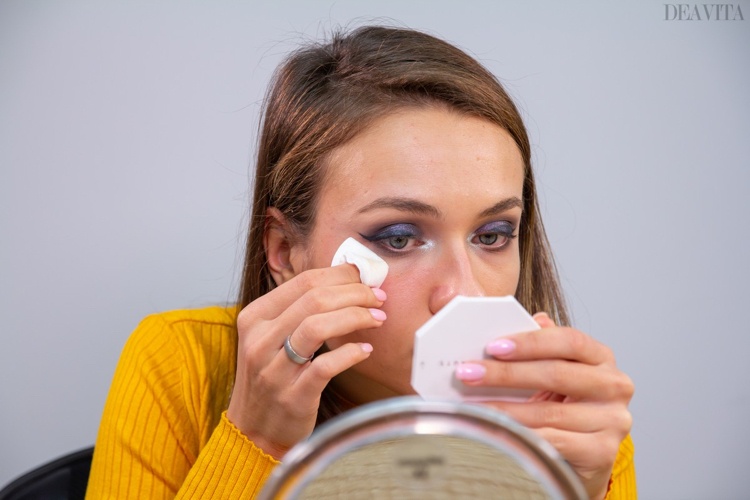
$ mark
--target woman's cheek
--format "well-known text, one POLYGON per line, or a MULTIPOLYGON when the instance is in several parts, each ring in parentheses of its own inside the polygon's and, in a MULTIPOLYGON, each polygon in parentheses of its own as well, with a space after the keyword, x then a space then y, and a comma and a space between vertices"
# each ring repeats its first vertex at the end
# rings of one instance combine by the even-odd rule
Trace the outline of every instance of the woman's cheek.
POLYGON ((382 308, 388 315, 391 320, 391 313, 398 316, 411 312, 415 314, 422 310, 427 311, 427 304, 429 281, 431 272, 429 266, 423 266, 410 260, 399 260, 395 262, 388 261, 390 271, 381 287, 386 293, 388 297, 382 308))
POLYGON ((381 355, 396 356, 402 356, 407 353, 398 351, 411 351, 413 344, 413 334, 430 316, 428 308, 423 276, 430 274, 425 270, 423 275, 417 268, 404 265, 400 262, 393 263, 389 262, 389 273, 380 288, 386 292, 387 298, 381 308, 386 314, 387 318, 380 327, 356 332, 338 339, 331 339, 328 343, 329 347, 334 348, 348 342, 367 342, 372 344, 378 353, 375 357, 379 358, 381 355))
MULTIPOLYGON (((397 336, 403 338, 413 339, 414 332, 429 319, 430 315, 428 305, 428 287, 429 271, 414 267, 392 265, 387 278, 381 287, 387 293, 387 299, 382 307, 388 318, 375 334, 390 338, 397 336)), ((379 337, 373 340, 377 342, 382 341, 379 337)))

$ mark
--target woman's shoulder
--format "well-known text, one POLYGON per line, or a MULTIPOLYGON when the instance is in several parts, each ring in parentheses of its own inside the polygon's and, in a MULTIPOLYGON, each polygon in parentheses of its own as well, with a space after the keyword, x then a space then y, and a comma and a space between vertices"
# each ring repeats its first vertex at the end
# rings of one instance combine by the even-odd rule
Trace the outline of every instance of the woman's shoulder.
POLYGON ((221 326, 234 328, 237 310, 236 306, 227 306, 213 305, 205 307, 190 309, 181 309, 173 310, 152 314, 144 318, 143 322, 157 322, 175 328, 186 328, 199 329, 204 326, 221 326))
POLYGON ((164 400, 171 401, 174 406, 193 415, 200 428, 201 443, 205 444, 213 428, 217 424, 222 409, 226 407, 235 375, 237 340, 235 323, 236 308, 231 306, 213 306, 196 309, 183 309, 152 314, 144 318, 133 332, 125 345, 118 368, 123 377, 133 378, 148 386, 164 400))
POLYGON ((173 310, 149 315, 143 319, 130 336, 124 350, 125 355, 134 355, 158 364, 171 363, 187 368, 196 363, 203 366, 192 368, 203 368, 233 360, 237 342, 236 327, 236 306, 211 306, 195 309, 173 310))
MULTIPOLYGON (((179 456, 186 459, 182 473, 186 474, 190 464, 194 463, 220 420, 221 413, 227 406, 235 374, 237 337, 234 325, 235 308, 215 306, 196 309, 178 310, 149 315, 143 319, 131 334, 125 344, 117 366, 105 408, 97 448, 102 442, 114 447, 125 446, 129 450, 118 455, 138 454, 136 468, 150 464, 154 471, 163 469, 160 463, 164 456, 179 456), (163 456, 162 445, 170 450, 163 456), (153 442, 161 443, 155 449, 153 442)), ((173 467, 172 461, 164 466, 173 467)))
POLYGON ((217 340, 217 335, 230 332, 233 337, 236 331, 236 306, 209 306, 201 308, 172 310, 148 315, 141 321, 131 336, 141 340, 165 341, 196 340, 206 341, 217 340))

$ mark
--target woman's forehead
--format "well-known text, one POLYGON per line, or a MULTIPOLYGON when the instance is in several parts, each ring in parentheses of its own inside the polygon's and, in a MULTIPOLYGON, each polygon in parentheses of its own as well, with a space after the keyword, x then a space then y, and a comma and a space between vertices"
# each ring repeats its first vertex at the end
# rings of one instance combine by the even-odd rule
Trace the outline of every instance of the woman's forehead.
MULTIPOLYGON (((334 151, 327 162, 325 179, 318 197, 318 212, 330 220, 361 215, 364 207, 378 206, 382 210, 398 211, 400 207, 430 206, 442 217, 447 214, 462 215, 475 219, 490 209, 509 200, 520 200, 517 204, 510 203, 509 208, 515 208, 523 199, 524 164, 517 146, 506 130, 488 121, 462 114, 426 109, 394 114, 377 121, 351 141, 334 151), (384 203, 383 200, 398 200, 398 203, 384 203)), ((379 211, 369 210, 367 216, 379 211)))
POLYGON ((348 188, 362 193, 381 188, 409 195, 416 191, 447 191, 464 190, 467 196, 491 188, 521 193, 524 173, 524 165, 519 149, 510 135, 502 128, 488 120, 436 108, 402 110, 378 119, 350 141, 333 151, 326 163, 326 180, 323 189, 348 188))

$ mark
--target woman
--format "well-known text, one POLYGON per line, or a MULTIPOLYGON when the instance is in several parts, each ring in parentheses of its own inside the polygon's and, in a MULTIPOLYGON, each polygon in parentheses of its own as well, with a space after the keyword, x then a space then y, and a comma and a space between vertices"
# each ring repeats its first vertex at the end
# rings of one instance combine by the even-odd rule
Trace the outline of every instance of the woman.
POLYGON ((413 332, 456 295, 514 295, 535 317, 543 330, 493 341, 486 348, 496 359, 465 363, 456 368, 456 377, 467 384, 527 388, 539 391, 527 403, 491 403, 550 441, 571 464, 592 498, 622 498, 635 496, 628 404, 633 392, 631 380, 617 369, 610 350, 567 324, 568 320, 538 209, 527 134, 515 106, 495 78, 475 60, 449 44, 417 31, 367 26, 296 52, 279 68, 267 98, 258 155, 254 200, 239 307, 165 313, 146 319, 129 340, 117 370, 103 416, 88 492, 89 498, 249 497, 256 493, 285 452, 326 419, 359 404, 414 392, 409 386, 413 332), (365 286, 354 265, 329 266, 337 246, 352 236, 388 261, 390 271, 380 289, 365 286))

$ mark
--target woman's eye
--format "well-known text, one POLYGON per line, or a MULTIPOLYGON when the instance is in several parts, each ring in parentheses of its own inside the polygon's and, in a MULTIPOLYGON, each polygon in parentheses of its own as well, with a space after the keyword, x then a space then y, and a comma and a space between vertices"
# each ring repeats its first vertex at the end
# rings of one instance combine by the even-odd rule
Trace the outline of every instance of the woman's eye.
POLYGON ((385 251, 396 252, 404 251, 411 247, 419 244, 419 231, 411 224, 405 224, 395 224, 382 228, 370 235, 360 234, 363 238, 382 247, 385 251))
POLYGON ((496 234, 482 234, 478 235, 479 242, 485 245, 493 245, 498 239, 498 235, 496 234))
POLYGON ((395 249, 401 249, 405 248, 408 243, 409 238, 405 236, 396 236, 383 240, 388 243, 388 245, 395 249))
POLYGON ((513 233, 515 228, 512 224, 506 221, 500 221, 487 224, 478 229, 472 239, 472 243, 481 245, 487 247, 492 250, 498 250, 504 248, 512 239, 516 237, 513 233))

